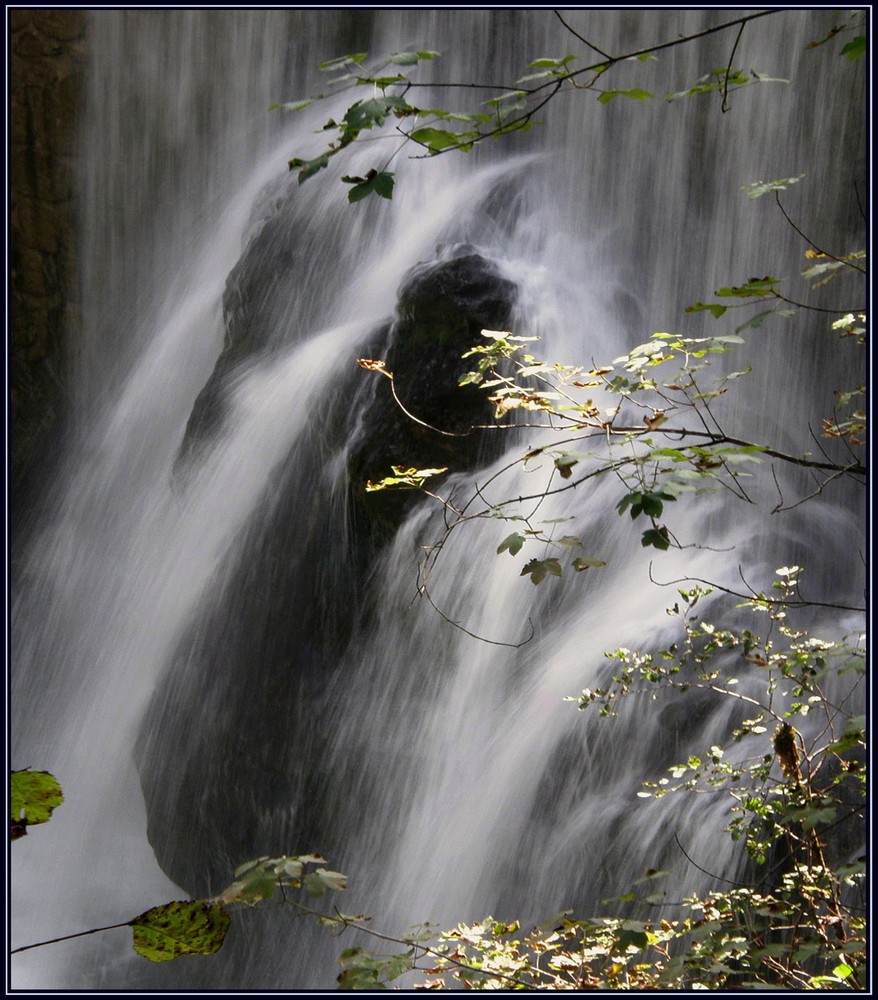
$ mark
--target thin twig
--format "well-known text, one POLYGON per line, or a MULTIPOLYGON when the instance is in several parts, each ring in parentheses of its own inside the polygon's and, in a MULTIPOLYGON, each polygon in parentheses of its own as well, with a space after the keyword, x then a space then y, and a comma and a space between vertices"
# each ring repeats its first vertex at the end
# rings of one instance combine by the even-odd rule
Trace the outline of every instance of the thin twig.
POLYGON ((745 600, 755 600, 772 605, 781 605, 792 608, 807 607, 820 607, 862 613, 866 611, 865 607, 850 606, 838 603, 814 601, 801 598, 794 600, 787 598, 771 598, 761 594, 756 594, 754 590, 742 576, 742 580, 751 592, 747 594, 736 591, 712 581, 690 576, 683 577, 665 582, 658 581, 653 575, 652 566, 650 562, 649 571, 650 582, 662 587, 668 587, 691 582, 700 583, 727 594, 745 600))
POLYGON ((729 110, 728 99, 728 91, 729 79, 735 54, 745 26, 747 22, 742 22, 739 28, 738 33, 729 58, 722 90, 722 101, 721 110, 724 114, 729 110))
POLYGON ((854 263, 848 259, 836 256, 821 248, 802 231, 792 220, 784 208, 779 197, 779 193, 776 189, 774 192, 776 202, 785 219, 792 228, 816 251, 822 255, 838 262, 844 264, 861 273, 865 273, 865 268, 854 263))
POLYGON ((81 932, 65 935, 48 940, 35 943, 19 947, 11 950, 9 954, 14 954, 32 949, 46 946, 52 944, 98 933, 109 930, 132 926, 131 920, 126 922, 117 924, 104 926, 81 932))
POLYGON ((849 313, 861 313, 865 311, 861 306, 853 309, 829 309, 803 303, 793 300, 772 289, 769 293, 777 299, 791 305, 810 311, 834 315, 845 315, 849 313))
POLYGON ((674 838, 677 845, 689 863, 693 865, 696 869, 712 878, 729 885, 745 888, 751 887, 751 883, 744 883, 724 878, 702 867, 696 863, 683 847, 675 831, 674 838))
POLYGON ((528 617, 528 625, 530 629, 530 635, 520 642, 514 643, 489 639, 473 632, 448 616, 442 609, 437 606, 430 593, 425 581, 418 586, 418 592, 421 596, 426 598, 428 602, 444 621, 470 637, 487 644, 516 649, 520 648, 527 644, 534 638, 535 630, 532 620, 528 617))
POLYGON ((553 12, 558 19, 567 30, 587 46, 611 63, 615 61, 614 58, 609 55, 589 41, 574 29, 562 16, 558 10, 553 10, 553 12))

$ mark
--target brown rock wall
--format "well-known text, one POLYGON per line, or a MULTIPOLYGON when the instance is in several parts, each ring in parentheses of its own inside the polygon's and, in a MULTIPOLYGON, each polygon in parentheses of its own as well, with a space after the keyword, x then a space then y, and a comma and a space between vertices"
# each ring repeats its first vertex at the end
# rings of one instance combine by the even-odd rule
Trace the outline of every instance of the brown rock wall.
POLYGON ((76 334, 75 233, 75 136, 81 108, 86 57, 85 35, 88 12, 81 10, 16 9, 9 12, 10 87, 9 98, 9 177, 11 262, 10 400, 13 491, 43 459, 58 435, 64 397, 66 346, 76 334))

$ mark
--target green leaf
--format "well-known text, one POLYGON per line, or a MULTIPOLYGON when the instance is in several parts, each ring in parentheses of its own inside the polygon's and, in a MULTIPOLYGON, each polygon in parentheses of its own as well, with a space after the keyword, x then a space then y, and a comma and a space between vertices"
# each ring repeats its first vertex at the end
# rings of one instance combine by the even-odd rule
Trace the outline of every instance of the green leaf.
POLYGON ((556 69, 563 70, 569 62, 573 61, 576 57, 572 55, 568 55, 562 59, 550 58, 539 58, 529 63, 527 68, 532 69, 556 69))
POLYGON ((773 285, 779 284, 780 280, 769 276, 762 278, 750 278, 744 285, 721 288, 715 291, 715 295, 729 297, 757 297, 771 294, 773 285))
POLYGON ((52 811, 64 801, 60 785, 54 776, 48 772, 25 770, 12 771, 10 777, 10 817, 12 825, 12 839, 26 835, 26 826, 47 822, 51 817, 52 811))
POLYGON ((151 908, 129 922, 133 933, 133 946, 135 951, 152 962, 163 962, 187 955, 212 955, 221 948, 230 924, 229 914, 217 903, 190 900, 173 902, 151 908))
POLYGON ((608 565, 605 561, 589 557, 577 557, 572 561, 571 565, 574 570, 578 572, 584 571, 590 568, 602 567, 608 565))
POLYGON ((601 93, 598 98, 599 103, 606 105, 610 103, 615 97, 620 96, 626 97, 630 99, 643 101, 655 96, 652 93, 642 89, 635 88, 627 90, 611 90, 601 93))
POLYGON ((803 174, 793 177, 765 182, 754 182, 742 186, 742 190, 746 191, 750 199, 756 199, 770 192, 775 191, 786 190, 789 186, 798 182, 807 175, 803 174))
POLYGON ((651 546, 663 551, 668 550, 670 543, 667 534, 667 529, 662 528, 658 529, 651 529, 643 533, 641 540, 642 547, 647 547, 651 546))
POLYGON ((396 65, 416 65, 419 61, 426 60, 431 60, 441 55, 439 52, 427 50, 413 51, 391 53, 388 58, 390 63, 396 65))
POLYGON ((345 68, 349 63, 360 64, 366 57, 369 53, 358 53, 354 54, 347 54, 319 64, 318 68, 320 72, 333 72, 339 69, 345 68))
POLYGON ((415 141, 428 147, 433 154, 437 153, 444 149, 456 147, 466 151, 472 148, 472 143, 460 140, 475 134, 467 132, 464 136, 445 130, 428 127, 422 127, 412 132, 411 137, 415 141))
POLYGON ((554 465, 563 479, 569 479, 572 475, 572 467, 580 460, 580 455, 574 452, 562 452, 554 454, 554 465))
POLYGON ((856 37, 845 45, 842 49, 840 54, 845 56, 852 61, 860 58, 866 54, 867 43, 865 36, 861 35, 856 37))
POLYGON ((483 102, 483 105, 491 107, 499 107, 502 103, 513 102, 514 107, 524 107, 526 102, 527 94, 524 90, 513 90, 505 92, 497 97, 483 102))
POLYGON ((529 575, 533 584, 538 585, 550 574, 558 577, 562 577, 562 569, 558 560, 553 558, 543 560, 531 559, 522 570, 520 575, 525 576, 529 575))
POLYGON ((417 52, 398 52, 396 53, 392 53, 389 57, 389 63, 396 65, 416 65, 419 60, 419 56, 417 52))
POLYGON ((735 332, 739 333, 744 330, 750 328, 757 328, 761 327, 765 319, 777 311, 773 309, 769 309, 758 313, 753 316, 743 324, 736 328, 735 332))
POLYGON ((241 865, 235 872, 235 881, 211 901, 222 904, 239 903, 250 905, 273 898, 278 887, 284 885, 300 886, 305 865, 309 863, 321 863, 326 860, 319 856, 306 855, 302 856, 283 856, 275 858, 262 857, 241 865))
POLYGON ((355 203, 373 193, 390 200, 392 196, 394 184, 394 174, 390 172, 378 172, 371 169, 365 178, 344 176, 341 181, 354 185, 348 193, 348 199, 350 203, 355 203))
POLYGON ((699 301, 694 304, 687 307, 684 311, 686 313, 693 313, 701 311, 710 311, 715 318, 719 318, 727 311, 729 307, 716 303, 704 303, 699 301))
POLYGON ((385 96, 378 98, 357 102, 347 109, 344 117, 344 121, 346 125, 345 132, 347 136, 355 137, 360 131, 383 125, 390 113, 405 114, 412 113, 415 109, 401 97, 395 96, 385 96))
POLYGON ((617 932, 616 941, 616 946, 623 954, 630 949, 640 951, 646 948, 649 942, 646 932, 638 930, 621 929, 617 932))
POLYGON ((292 112, 301 110, 313 103, 313 98, 283 103, 276 103, 269 106, 269 111, 279 110, 292 112))
POLYGON ((497 554, 507 551, 514 557, 521 549, 526 539, 522 534, 515 532, 505 538, 497 548, 497 554))
POLYGON ((631 516, 634 518, 639 514, 641 509, 642 495, 640 492, 632 492, 623 497, 616 505, 616 509, 621 516, 625 511, 631 504, 632 508, 631 516))
POLYGON ((320 170, 328 166, 329 158, 330 154, 326 153, 312 160, 308 161, 296 158, 289 161, 289 170, 299 170, 299 182, 300 184, 315 174, 320 170))
POLYGON ((347 876, 340 873, 321 868, 305 876, 302 884, 306 891, 314 898, 319 898, 328 891, 343 891, 347 886, 347 876))

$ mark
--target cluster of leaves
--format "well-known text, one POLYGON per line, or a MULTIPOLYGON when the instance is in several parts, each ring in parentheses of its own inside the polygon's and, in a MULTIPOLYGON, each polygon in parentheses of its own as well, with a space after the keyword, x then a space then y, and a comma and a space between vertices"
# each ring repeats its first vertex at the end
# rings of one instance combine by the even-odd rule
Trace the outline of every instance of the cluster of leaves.
MULTIPOLYGON (((498 418, 513 410, 526 409, 545 415, 547 427, 570 432, 571 436, 551 446, 531 450, 523 458, 524 463, 548 456, 557 475, 572 486, 583 480, 577 473, 589 459, 597 461, 583 476, 613 473, 627 489, 617 504, 618 513, 648 519, 651 526, 642 533, 641 544, 664 550, 672 545, 672 536, 661 520, 665 506, 685 493, 712 489, 720 482, 741 492, 742 464, 757 460, 764 447, 730 438, 721 428, 710 409, 712 401, 726 392, 730 381, 749 373, 749 369, 710 377, 711 356, 725 353, 743 340, 735 335, 706 338, 685 338, 661 331, 608 365, 588 369, 543 363, 522 349, 519 338, 494 331, 482 331, 490 342, 467 353, 480 357, 477 368, 461 377, 461 382, 479 384, 493 392, 489 399, 497 404, 498 418), (578 451, 572 445, 596 437, 606 451, 578 451), (699 425, 687 429, 672 421, 672 417, 698 415, 699 425), (498 356, 513 362, 516 373, 506 376, 495 367, 498 356), (596 402, 597 390, 604 394, 603 406, 596 402), (585 400, 574 393, 589 390, 585 400)), ((514 554, 518 549, 506 543, 505 548, 514 554)))
MULTIPOLYGON (((559 93, 576 90, 595 92, 598 103, 606 106, 619 97, 643 103, 657 96, 642 87, 604 87, 605 78, 621 66, 656 61, 660 50, 698 39, 701 32, 647 49, 616 56, 605 53, 578 34, 558 15, 572 35, 602 57, 595 63, 593 55, 544 56, 530 61, 521 75, 511 84, 470 84, 467 89, 492 94, 470 110, 457 110, 441 107, 421 107, 409 98, 420 87, 437 91, 454 84, 416 79, 415 75, 423 63, 432 63, 441 53, 431 50, 396 51, 369 64, 367 52, 349 53, 319 64, 319 71, 327 76, 327 84, 309 97, 272 105, 273 110, 296 112, 347 90, 363 87, 371 88, 371 97, 350 104, 340 122, 331 117, 319 130, 333 134, 324 151, 314 158, 292 157, 288 167, 298 172, 300 184, 328 166, 330 160, 366 133, 397 140, 396 148, 381 165, 360 176, 344 175, 342 182, 352 185, 347 198, 354 203, 372 194, 391 199, 396 176, 387 168, 403 148, 415 146, 415 156, 434 156, 452 151, 467 152, 483 141, 530 129, 539 122, 536 116, 559 93), (394 128, 388 132, 383 126, 392 119, 394 128)), ((749 85, 771 83, 786 84, 790 81, 730 64, 716 68, 682 89, 664 95, 667 102, 713 94, 721 96, 723 112, 729 109, 729 94, 749 85)), ((752 21, 777 11, 763 11, 732 20, 712 30, 738 29, 738 36, 730 58, 734 58, 743 28, 752 21)), ((849 58, 858 58, 865 50, 865 36, 859 36, 843 50, 849 58)))
POLYGON ((716 745, 668 769, 669 776, 645 783, 643 797, 661 797, 674 792, 726 792, 732 800, 728 833, 743 843, 755 867, 754 882, 707 901, 715 912, 721 901, 730 924, 749 928, 734 968, 757 974, 760 961, 767 966, 764 982, 778 982, 790 988, 842 982, 855 987, 863 982, 864 928, 862 914, 845 903, 846 887, 862 886, 864 862, 829 864, 824 836, 844 822, 864 835, 864 802, 866 794, 865 719, 848 708, 859 679, 841 703, 834 703, 824 691, 828 674, 848 672, 865 677, 865 638, 862 634, 833 641, 792 628, 787 616, 805 603, 799 596, 800 567, 778 568, 773 594, 753 591, 742 605, 769 620, 763 636, 746 628, 720 628, 698 618, 694 609, 712 590, 699 586, 678 591, 682 600, 668 610, 683 625, 684 641, 658 652, 642 652, 621 648, 607 654, 616 666, 606 686, 584 690, 576 701, 581 710, 597 706, 602 716, 616 715, 622 699, 637 693, 655 699, 659 691, 705 690, 736 701, 748 715, 733 727, 726 747, 716 745), (735 743, 750 747, 749 756, 728 755, 735 743), (779 933, 792 913, 796 914, 795 932, 779 933), (817 717, 809 737, 799 718, 817 717), (770 893, 756 888, 780 882, 770 893), (778 881, 777 867, 788 869, 778 881))
POLYGON ((16 952, 117 928, 131 927, 134 951, 151 962, 161 963, 185 956, 210 956, 221 950, 231 923, 230 908, 237 906, 253 907, 275 902, 279 894, 281 903, 290 903, 306 913, 316 912, 286 897, 286 889, 303 890, 312 899, 318 899, 328 892, 345 890, 348 877, 325 867, 326 859, 315 854, 293 856, 261 857, 246 863, 236 870, 231 884, 216 896, 209 899, 175 901, 155 906, 127 921, 21 947, 16 952))
POLYGON ((604 906, 621 903, 643 910, 643 919, 612 917, 580 919, 567 910, 525 934, 518 923, 489 918, 438 932, 428 926, 397 940, 406 950, 388 956, 357 947, 342 954, 339 984, 348 989, 380 988, 408 971, 426 975, 414 988, 437 991, 458 984, 469 990, 653 990, 732 989, 859 990, 865 986, 865 917, 849 894, 863 889, 864 861, 830 862, 825 839, 841 822, 852 825, 865 844, 865 720, 848 708, 859 679, 841 704, 833 703, 823 688, 829 672, 850 671, 857 679, 866 676, 863 636, 829 641, 792 628, 787 618, 802 606, 799 567, 781 567, 769 592, 752 592, 742 606, 768 621, 763 637, 746 628, 720 628, 698 618, 694 609, 712 594, 708 587, 685 588, 669 613, 682 623, 682 642, 654 654, 622 649, 607 654, 616 670, 605 688, 586 690, 575 700, 582 710, 599 706, 601 715, 616 715, 621 699, 701 688, 737 701, 748 713, 729 733, 727 747, 714 746, 667 769, 670 776, 646 783, 642 797, 661 797, 673 792, 728 794, 732 802, 728 833, 744 843, 752 861, 750 882, 675 901, 661 887, 667 872, 649 869, 628 894, 604 902, 604 906), (759 697, 738 690, 747 670, 757 674, 759 697), (804 734, 804 716, 822 716, 811 737, 804 734), (735 744, 749 745, 749 755, 729 754, 735 744))
MULTIPOLYGON (((566 436, 547 446, 533 448, 508 467, 550 459, 550 476, 543 494, 525 499, 536 500, 568 489, 596 476, 615 476, 625 490, 616 505, 617 512, 649 522, 640 535, 641 545, 662 551, 686 546, 666 523, 666 506, 686 496, 724 490, 747 502, 748 465, 768 459, 799 465, 823 477, 816 492, 841 475, 864 481, 866 468, 852 449, 866 442, 865 385, 835 392, 835 413, 823 421, 823 436, 841 440, 846 452, 839 458, 782 453, 762 443, 738 438, 725 429, 717 404, 736 380, 751 373, 750 366, 715 373, 714 359, 743 344, 742 331, 760 327, 770 316, 790 317, 803 307, 780 292, 781 279, 769 275, 722 287, 714 294, 727 302, 695 302, 684 313, 709 312, 718 320, 732 308, 759 306, 732 334, 693 338, 661 331, 608 364, 587 368, 544 362, 531 353, 535 339, 497 330, 482 330, 483 341, 462 355, 474 364, 458 381, 485 389, 498 427, 529 426, 564 432, 566 436), (776 304, 764 309, 767 298, 776 304)), ((452 516, 443 538, 431 549, 424 564, 425 578, 448 533, 459 525, 481 516, 525 523, 501 541, 496 551, 516 556, 529 540, 542 544, 542 555, 530 558, 521 573, 536 584, 563 573, 558 549, 576 554, 570 565, 577 571, 606 565, 599 555, 586 552, 582 539, 570 533, 559 538, 520 512, 521 498, 472 510, 474 502, 483 496, 484 483, 474 498, 460 508, 432 492, 452 516)), ((844 274, 865 272, 865 250, 855 250, 843 256, 833 256, 810 245, 802 275, 817 288, 844 274)), ((447 470, 393 469, 393 475, 366 489, 423 487, 425 478, 447 470)), ((866 340, 866 312, 848 312, 832 323, 832 329, 862 345, 866 340)), ((802 179, 803 175, 744 186, 750 199, 771 193, 786 216, 778 194, 802 179)), ((380 360, 358 363, 389 376, 380 360)))
POLYGON ((285 889, 303 889, 312 899, 318 899, 329 891, 341 891, 347 887, 347 876, 324 867, 327 859, 315 854, 292 856, 262 857, 248 862, 236 869, 232 883, 217 896, 207 900, 178 901, 153 907, 129 922, 133 932, 133 947, 137 953, 154 962, 162 962, 188 955, 212 955, 222 947, 231 922, 229 907, 236 905, 251 907, 272 902, 279 895, 286 901, 285 889))

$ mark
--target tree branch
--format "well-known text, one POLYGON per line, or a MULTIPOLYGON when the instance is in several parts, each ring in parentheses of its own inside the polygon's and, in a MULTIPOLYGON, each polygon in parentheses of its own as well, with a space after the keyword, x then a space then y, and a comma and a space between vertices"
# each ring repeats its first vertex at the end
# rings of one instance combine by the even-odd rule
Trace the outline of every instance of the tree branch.
POLYGON ((779 192, 775 189, 774 194, 777 205, 789 225, 816 251, 824 256, 843 264, 844 264, 861 273, 866 273, 865 268, 858 265, 847 259, 836 256, 824 250, 808 237, 792 220, 784 208, 779 197, 779 192))
POLYGON ((729 79, 735 54, 743 32, 746 22, 742 22, 739 28, 737 36, 729 58, 722 90, 722 101, 721 109, 724 114, 729 110, 728 99, 728 91, 729 79))
POLYGON ((603 51, 585 38, 574 29, 562 16, 558 10, 552 10, 555 15, 565 28, 579 40, 598 54, 610 62, 614 62, 613 57, 603 51))

